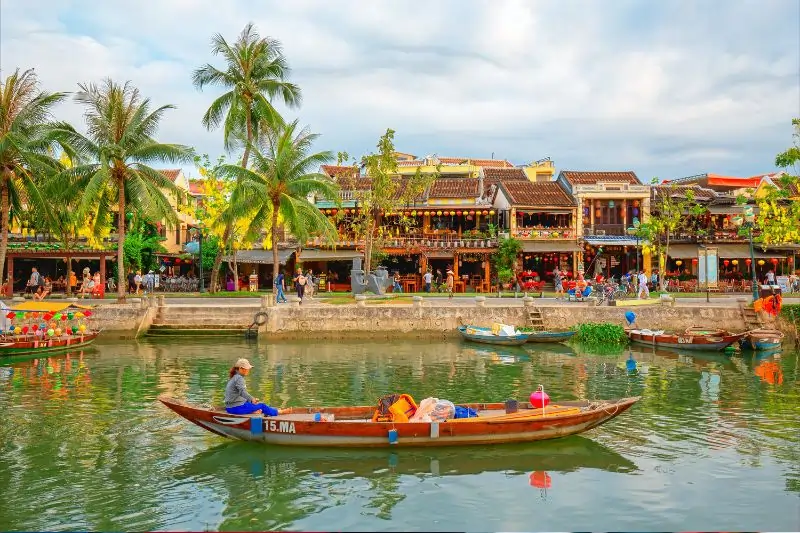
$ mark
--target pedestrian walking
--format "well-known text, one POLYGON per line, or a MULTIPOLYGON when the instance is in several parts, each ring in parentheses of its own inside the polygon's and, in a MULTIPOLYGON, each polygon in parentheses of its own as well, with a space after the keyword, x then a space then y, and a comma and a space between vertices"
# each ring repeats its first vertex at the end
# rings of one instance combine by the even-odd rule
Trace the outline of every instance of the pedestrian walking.
POLYGON ((450 269, 447 270, 446 287, 450 299, 454 298, 453 297, 454 281, 454 272, 450 269))
POLYGON ((285 294, 285 276, 283 271, 279 271, 277 278, 275 280, 274 284, 276 291, 276 303, 286 303, 287 301, 285 294))
POLYGON ((296 274, 293 279, 295 286, 296 292, 301 304, 303 299, 306 283, 307 285, 307 280, 303 274, 301 268, 297 268, 296 274))
POLYGON ((640 271, 638 277, 638 283, 639 287, 638 294, 638 298, 642 300, 642 293, 645 299, 649 298, 648 279, 644 271, 640 271))
POLYGON ((423 276, 425 286, 424 289, 426 293, 430 293, 431 291, 431 286, 433 278, 433 274, 429 271, 427 271, 423 276))

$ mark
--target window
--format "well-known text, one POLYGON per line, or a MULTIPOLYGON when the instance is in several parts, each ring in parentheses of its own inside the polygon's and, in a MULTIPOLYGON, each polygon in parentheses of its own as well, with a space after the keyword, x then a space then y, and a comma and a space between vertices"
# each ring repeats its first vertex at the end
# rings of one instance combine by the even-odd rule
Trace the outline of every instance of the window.
POLYGON ((175 244, 180 245, 181 243, 181 231, 180 227, 176 227, 175 232, 175 244))

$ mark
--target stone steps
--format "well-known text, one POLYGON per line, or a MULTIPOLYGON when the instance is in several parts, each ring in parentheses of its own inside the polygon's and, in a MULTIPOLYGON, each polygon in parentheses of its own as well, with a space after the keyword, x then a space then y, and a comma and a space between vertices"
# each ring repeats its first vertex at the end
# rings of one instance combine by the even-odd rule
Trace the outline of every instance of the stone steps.
POLYGON ((201 325, 175 325, 153 324, 147 332, 147 336, 171 336, 218 337, 222 336, 229 337, 240 337, 246 334, 247 327, 238 325, 210 325, 206 328, 201 325))

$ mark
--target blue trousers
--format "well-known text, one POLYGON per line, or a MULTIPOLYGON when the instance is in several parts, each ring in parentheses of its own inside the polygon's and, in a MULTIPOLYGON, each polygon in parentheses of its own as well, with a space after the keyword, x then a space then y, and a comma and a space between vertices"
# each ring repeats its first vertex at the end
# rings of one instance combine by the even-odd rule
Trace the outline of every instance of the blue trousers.
POLYGON ((287 302, 283 289, 280 285, 276 285, 276 301, 279 302, 287 302))
POLYGON ((226 408, 226 411, 231 414, 250 414, 260 409, 265 416, 278 416, 278 410, 263 403, 254 404, 250 402, 246 402, 239 406, 226 408))

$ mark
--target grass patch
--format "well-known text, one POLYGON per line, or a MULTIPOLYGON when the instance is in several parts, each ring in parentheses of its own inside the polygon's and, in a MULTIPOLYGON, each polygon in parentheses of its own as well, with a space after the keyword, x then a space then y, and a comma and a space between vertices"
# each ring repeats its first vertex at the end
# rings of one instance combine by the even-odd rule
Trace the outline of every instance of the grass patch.
POLYGON ((610 323, 584 323, 572 328, 577 332, 573 338, 575 342, 579 343, 581 347, 596 353, 617 353, 628 344, 628 339, 622 326, 610 323))

